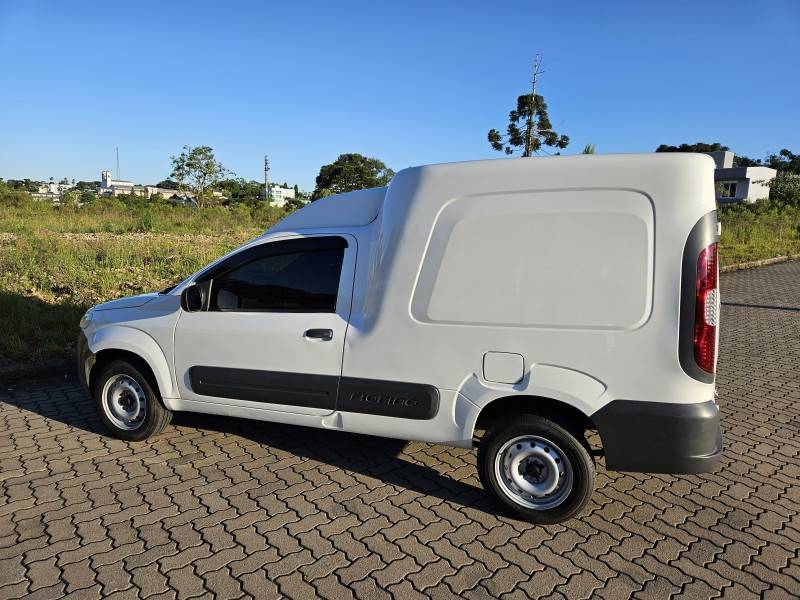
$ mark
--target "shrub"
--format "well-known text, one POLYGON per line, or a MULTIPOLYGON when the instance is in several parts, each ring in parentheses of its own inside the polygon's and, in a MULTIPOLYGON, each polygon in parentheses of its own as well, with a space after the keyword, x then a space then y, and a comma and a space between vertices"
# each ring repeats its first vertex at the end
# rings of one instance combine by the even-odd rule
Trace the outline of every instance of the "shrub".
POLYGON ((22 206, 29 204, 33 201, 30 195, 25 191, 14 189, 0 180, 0 207, 5 206, 22 206))
POLYGON ((787 172, 782 172, 777 175, 770 184, 770 200, 777 201, 791 206, 800 207, 800 175, 787 172))

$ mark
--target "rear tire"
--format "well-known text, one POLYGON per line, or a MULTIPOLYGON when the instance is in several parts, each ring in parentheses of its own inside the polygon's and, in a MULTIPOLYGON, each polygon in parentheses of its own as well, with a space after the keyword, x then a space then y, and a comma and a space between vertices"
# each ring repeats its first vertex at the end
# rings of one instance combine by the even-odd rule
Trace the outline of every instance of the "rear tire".
POLYGON ((593 461, 581 439, 552 420, 536 415, 521 415, 491 426, 478 447, 478 468, 482 484, 508 511, 518 518, 538 524, 551 524, 563 522, 580 513, 588 503, 594 488, 596 475, 593 461))
POLYGON ((128 441, 142 441, 163 431, 171 420, 172 412, 164 407, 158 394, 156 385, 143 367, 123 360, 115 360, 103 367, 98 376, 94 379, 92 393, 99 416, 110 433, 117 438, 128 441))

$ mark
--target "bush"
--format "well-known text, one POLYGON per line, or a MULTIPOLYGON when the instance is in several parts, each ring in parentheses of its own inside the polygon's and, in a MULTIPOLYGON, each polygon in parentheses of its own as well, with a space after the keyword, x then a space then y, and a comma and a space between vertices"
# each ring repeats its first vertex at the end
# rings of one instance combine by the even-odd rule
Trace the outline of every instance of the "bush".
POLYGON ((770 185, 770 190, 769 199, 791 206, 800 207, 800 175, 788 172, 784 172, 778 174, 773 180, 770 185))
POLYGON ((116 197, 108 196, 99 196, 84 204, 83 209, 88 212, 94 214, 113 211, 124 211, 126 208, 125 204, 116 197))
POLYGON ((9 206, 13 206, 17 207, 26 205, 31 203, 34 201, 26 191, 14 189, 0 180, 0 207, 9 206))

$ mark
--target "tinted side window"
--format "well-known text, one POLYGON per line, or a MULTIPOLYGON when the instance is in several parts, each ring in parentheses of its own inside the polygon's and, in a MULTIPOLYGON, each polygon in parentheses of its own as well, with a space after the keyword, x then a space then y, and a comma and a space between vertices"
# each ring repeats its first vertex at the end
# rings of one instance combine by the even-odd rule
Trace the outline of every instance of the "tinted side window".
POLYGON ((337 296, 345 248, 329 248, 264 256, 245 263, 213 278, 211 287, 210 310, 310 312, 335 312, 337 296))

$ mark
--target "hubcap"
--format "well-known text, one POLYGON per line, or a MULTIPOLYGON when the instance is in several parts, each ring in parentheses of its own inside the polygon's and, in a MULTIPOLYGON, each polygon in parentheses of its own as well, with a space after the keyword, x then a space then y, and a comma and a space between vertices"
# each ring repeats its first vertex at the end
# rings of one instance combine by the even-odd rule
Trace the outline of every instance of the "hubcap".
POLYGON ((573 471, 571 463, 564 452, 555 444, 548 439, 537 436, 521 436, 508 441, 501 448, 495 457, 495 474, 502 490, 510 499, 524 507, 536 510, 547 510, 560 505, 569 495, 573 482, 573 471))
POLYGON ((146 395, 140 384, 128 374, 113 376, 107 380, 102 391, 102 403, 105 414, 114 425, 120 429, 130 431, 138 429, 142 424, 146 416, 147 406, 146 395))

